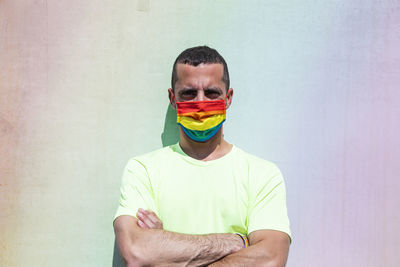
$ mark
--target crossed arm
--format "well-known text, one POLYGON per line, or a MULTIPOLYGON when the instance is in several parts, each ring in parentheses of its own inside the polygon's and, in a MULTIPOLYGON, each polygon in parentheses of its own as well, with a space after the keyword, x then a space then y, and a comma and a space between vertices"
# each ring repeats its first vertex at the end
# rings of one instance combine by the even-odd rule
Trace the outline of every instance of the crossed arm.
POLYGON ((146 211, 139 209, 137 214, 137 218, 130 216, 120 216, 114 221, 114 226, 117 242, 121 255, 127 264, 127 267, 156 265, 154 266, 252 266, 285 266, 287 258, 289 246, 289 238, 285 233, 271 230, 260 230, 252 232, 249 236, 250 247, 243 248, 243 241, 237 234, 219 234, 197 235, 182 234, 163 230, 162 222, 153 211, 146 211))

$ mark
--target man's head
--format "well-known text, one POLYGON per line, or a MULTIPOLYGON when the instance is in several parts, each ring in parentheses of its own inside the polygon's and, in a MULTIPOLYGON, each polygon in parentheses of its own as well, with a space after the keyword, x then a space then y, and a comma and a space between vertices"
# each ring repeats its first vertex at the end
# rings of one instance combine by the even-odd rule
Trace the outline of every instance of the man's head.
POLYGON ((207 46, 200 46, 196 47, 189 48, 182 52, 177 58, 174 63, 173 68, 171 81, 171 85, 172 91, 174 91, 176 82, 178 81, 179 77, 178 78, 177 64, 185 64, 196 67, 201 64, 222 64, 223 70, 222 80, 225 84, 226 92, 228 92, 229 86, 230 84, 228 68, 226 63, 224 59, 216 50, 211 48, 207 46))
POLYGON ((226 117, 225 113, 232 101, 233 89, 229 87, 229 76, 226 62, 216 50, 205 46, 201 46, 188 49, 182 52, 174 62, 171 82, 172 86, 168 90, 169 98, 172 108, 177 109, 177 121, 180 126, 180 134, 181 138, 203 143, 209 140, 216 140, 221 137, 222 131, 222 125, 226 117))

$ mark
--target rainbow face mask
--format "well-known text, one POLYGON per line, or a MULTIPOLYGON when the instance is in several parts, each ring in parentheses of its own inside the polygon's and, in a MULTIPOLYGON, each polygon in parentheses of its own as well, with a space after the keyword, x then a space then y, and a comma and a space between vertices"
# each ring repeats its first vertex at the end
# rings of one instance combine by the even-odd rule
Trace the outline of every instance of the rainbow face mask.
POLYGON ((226 108, 225 99, 216 100, 176 102, 177 110, 177 122, 188 137, 197 142, 204 142, 212 138, 220 129, 226 118, 226 108))

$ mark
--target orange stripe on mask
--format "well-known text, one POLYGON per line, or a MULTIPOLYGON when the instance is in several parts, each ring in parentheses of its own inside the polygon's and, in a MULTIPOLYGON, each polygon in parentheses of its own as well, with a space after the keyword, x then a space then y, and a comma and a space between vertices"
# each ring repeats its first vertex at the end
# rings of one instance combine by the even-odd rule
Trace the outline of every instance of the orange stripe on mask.
POLYGON ((213 110, 215 111, 197 112, 190 112, 186 113, 178 114, 179 117, 190 117, 196 120, 202 121, 207 118, 211 116, 224 114, 227 112, 224 110, 213 110))

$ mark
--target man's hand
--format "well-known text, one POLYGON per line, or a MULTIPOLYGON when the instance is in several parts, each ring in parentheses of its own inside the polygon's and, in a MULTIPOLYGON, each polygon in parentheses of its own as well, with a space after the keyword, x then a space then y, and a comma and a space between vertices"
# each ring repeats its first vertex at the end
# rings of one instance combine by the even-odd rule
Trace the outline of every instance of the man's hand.
POLYGON ((140 208, 139 208, 137 212, 138 224, 141 228, 146 229, 163 229, 163 224, 162 222, 154 212, 150 210, 144 210, 140 208))
POLYGON ((235 253, 233 253, 210 265, 209 267, 238 266, 275 266, 284 267, 286 263, 288 255, 290 243, 290 239, 287 234, 279 231, 262 229, 254 231, 249 234, 249 240, 250 246, 235 253))

